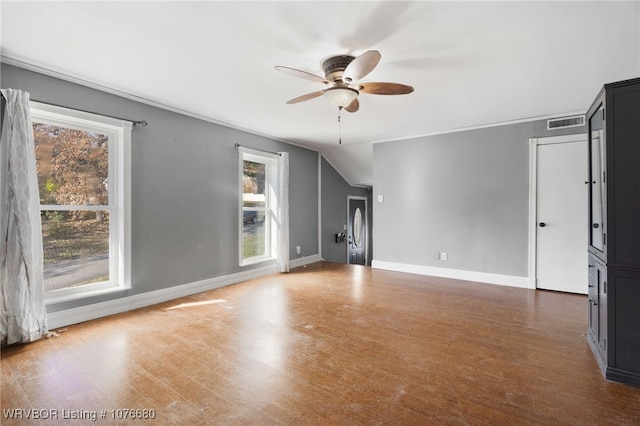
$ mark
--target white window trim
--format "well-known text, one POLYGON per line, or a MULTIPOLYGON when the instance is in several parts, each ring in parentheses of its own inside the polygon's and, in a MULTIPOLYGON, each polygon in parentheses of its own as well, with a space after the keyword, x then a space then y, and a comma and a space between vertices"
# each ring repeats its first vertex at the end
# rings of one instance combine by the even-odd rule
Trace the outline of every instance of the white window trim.
MULTIPOLYGON (((63 126, 80 130, 99 132, 109 136, 109 206, 80 206, 85 210, 106 210, 110 212, 110 249, 109 258, 110 279, 105 282, 64 289, 50 291, 45 293, 45 303, 49 304, 98 295, 131 288, 131 163, 131 140, 132 122, 80 111, 32 101, 30 107, 31 121, 63 126)), ((40 209, 45 210, 49 208, 75 210, 77 206, 50 206, 42 205, 40 209)))
POLYGON ((277 159, 276 154, 272 154, 244 147, 238 147, 239 155, 239 173, 238 177, 239 185, 239 234, 239 248, 238 257, 240 266, 246 266, 263 262, 276 261, 275 232, 277 224, 275 224, 273 211, 274 207, 273 203, 277 198, 273 193, 277 180, 277 159), (244 160, 266 164, 265 213, 265 224, 268 223, 265 238, 266 242, 265 255, 243 258, 243 190, 244 160))

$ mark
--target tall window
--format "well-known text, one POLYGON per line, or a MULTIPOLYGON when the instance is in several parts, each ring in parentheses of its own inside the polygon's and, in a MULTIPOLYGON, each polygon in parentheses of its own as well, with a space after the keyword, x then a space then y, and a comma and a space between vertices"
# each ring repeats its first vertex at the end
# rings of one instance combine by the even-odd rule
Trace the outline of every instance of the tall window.
POLYGON ((44 275, 45 297, 48 301, 70 299, 129 286, 128 261, 129 242, 128 223, 129 196, 128 169, 131 126, 128 122, 33 102, 31 108, 40 198, 44 256, 44 275))
POLYGON ((277 163, 274 157, 240 148, 241 190, 241 211, 242 217, 240 233, 240 264, 244 265, 275 258, 274 239, 276 228, 275 224, 274 205, 277 199, 276 194, 276 173, 277 163))

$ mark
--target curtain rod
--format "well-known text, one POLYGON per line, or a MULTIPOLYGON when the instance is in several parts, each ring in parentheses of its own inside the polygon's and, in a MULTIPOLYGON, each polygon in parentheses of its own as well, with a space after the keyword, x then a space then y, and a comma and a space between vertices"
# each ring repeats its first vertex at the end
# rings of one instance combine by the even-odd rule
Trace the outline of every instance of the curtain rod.
POLYGON ((32 101, 52 106, 70 109, 77 111, 103 116, 119 120, 127 121, 131 122, 135 126, 145 127, 149 124, 144 120, 137 121, 125 118, 118 117, 104 114, 71 107, 61 105, 53 103, 41 101, 35 99, 31 99, 32 101))
POLYGON ((250 149, 257 151, 263 152, 275 155, 282 156, 282 154, 278 152, 273 152, 265 150, 248 147, 235 143, 234 145, 236 149, 240 147, 242 147, 250 149))

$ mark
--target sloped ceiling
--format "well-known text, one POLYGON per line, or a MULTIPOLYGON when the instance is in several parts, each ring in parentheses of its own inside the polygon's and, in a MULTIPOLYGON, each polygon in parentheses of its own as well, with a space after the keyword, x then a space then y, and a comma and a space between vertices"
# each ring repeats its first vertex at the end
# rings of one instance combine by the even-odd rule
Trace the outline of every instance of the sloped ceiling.
POLYGON ((242 129, 319 150, 352 185, 372 185, 372 144, 500 122, 585 111, 603 83, 640 76, 640 2, 338 2, 334 1, 228 2, 2 2, 1 56, 4 62, 54 73, 242 129), (322 97, 295 105, 285 105, 286 100, 324 88, 321 84, 276 72, 274 65, 283 65, 322 75, 321 60, 334 54, 360 54, 372 48, 381 52, 383 58, 375 70, 361 81, 393 81, 415 86, 415 93, 399 96, 360 95, 360 112, 342 114, 342 145, 338 145, 337 111, 322 97))

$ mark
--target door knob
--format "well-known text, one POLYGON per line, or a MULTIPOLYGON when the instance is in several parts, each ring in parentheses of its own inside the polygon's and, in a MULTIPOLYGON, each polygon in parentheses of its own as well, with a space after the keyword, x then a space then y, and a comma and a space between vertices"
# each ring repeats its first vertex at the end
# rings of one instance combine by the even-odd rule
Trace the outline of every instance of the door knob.
POLYGON ((593 226, 593 228, 597 229, 597 227, 598 229, 600 225, 598 223, 594 223, 593 226))
POLYGON ((539 225, 541 227, 545 227, 546 225, 546 223, 544 222, 540 222, 539 225))

